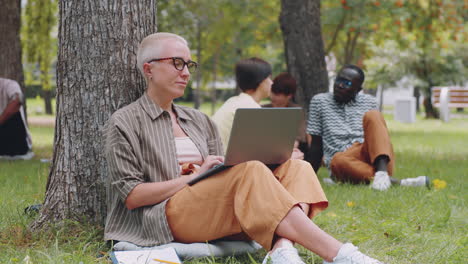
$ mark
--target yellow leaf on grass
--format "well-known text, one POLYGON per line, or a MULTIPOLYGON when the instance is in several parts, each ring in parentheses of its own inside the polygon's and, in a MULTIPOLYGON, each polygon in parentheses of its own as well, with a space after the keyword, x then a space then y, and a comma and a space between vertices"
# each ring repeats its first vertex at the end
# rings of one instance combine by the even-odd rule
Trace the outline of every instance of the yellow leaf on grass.
POLYGON ((447 184, 446 181, 437 179, 434 179, 433 181, 433 185, 436 190, 438 190, 446 188, 447 184))

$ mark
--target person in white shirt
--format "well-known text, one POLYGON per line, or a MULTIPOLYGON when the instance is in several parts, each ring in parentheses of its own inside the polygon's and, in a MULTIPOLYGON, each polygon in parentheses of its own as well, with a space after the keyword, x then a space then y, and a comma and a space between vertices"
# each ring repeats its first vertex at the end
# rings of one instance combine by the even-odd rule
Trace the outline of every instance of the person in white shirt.
POLYGON ((217 111, 212 117, 212 119, 218 128, 225 151, 226 150, 236 109, 241 108, 261 108, 260 101, 268 97, 270 93, 272 82, 271 77, 272 69, 270 64, 264 60, 259 58, 253 57, 254 58, 245 59, 238 62, 235 67, 236 83, 242 92, 237 96, 229 98, 217 111))
POLYGON ((0 158, 15 159, 28 159, 32 158, 33 154, 31 150, 32 143, 31 138, 25 119, 23 106, 24 98, 19 84, 13 80, 4 78, 0 78, 0 158))

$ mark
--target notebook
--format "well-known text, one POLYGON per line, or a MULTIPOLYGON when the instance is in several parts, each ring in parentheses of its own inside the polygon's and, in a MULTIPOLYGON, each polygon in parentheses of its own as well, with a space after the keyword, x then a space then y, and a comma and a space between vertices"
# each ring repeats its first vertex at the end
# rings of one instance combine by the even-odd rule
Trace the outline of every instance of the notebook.
POLYGON ((297 107, 290 107, 286 108, 240 108, 236 110, 226 153, 224 163, 216 166, 199 175, 187 184, 192 185, 201 180, 233 166, 247 161, 256 160, 260 161, 267 165, 281 164, 290 158, 294 146, 294 142, 297 136, 298 127, 302 118, 301 108, 297 107))
POLYGON ((133 251, 113 251, 110 255, 111 259, 114 264, 180 264, 182 263, 178 257, 174 248, 169 247, 162 249, 153 249, 133 251))

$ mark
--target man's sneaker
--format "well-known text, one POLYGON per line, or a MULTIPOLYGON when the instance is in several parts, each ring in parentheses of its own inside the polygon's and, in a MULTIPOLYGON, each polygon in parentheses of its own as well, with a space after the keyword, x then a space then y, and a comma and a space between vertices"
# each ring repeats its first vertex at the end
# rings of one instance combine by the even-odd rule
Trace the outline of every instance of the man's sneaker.
POLYGON ((429 177, 425 176, 421 176, 414 178, 410 178, 402 179, 400 185, 403 186, 409 186, 414 187, 425 186, 428 188, 430 188, 430 182, 429 177))
POLYGON ((334 180, 331 178, 323 178, 323 182, 328 185, 334 185, 336 184, 334 180))
POLYGON ((283 246, 278 248, 277 249, 273 251, 273 253, 269 252, 265 257, 262 263, 263 264, 305 264, 300 257, 297 250, 292 244, 288 243, 283 243, 283 246))
POLYGON ((374 176, 374 179, 371 185, 371 188, 382 191, 387 190, 391 185, 391 181, 389 176, 387 172, 383 171, 377 171, 374 176))
POLYGON ((357 247, 350 243, 346 243, 341 247, 337 255, 333 260, 333 262, 328 262, 324 261, 323 264, 383 264, 383 263, 377 260, 367 256, 359 251, 357 247))

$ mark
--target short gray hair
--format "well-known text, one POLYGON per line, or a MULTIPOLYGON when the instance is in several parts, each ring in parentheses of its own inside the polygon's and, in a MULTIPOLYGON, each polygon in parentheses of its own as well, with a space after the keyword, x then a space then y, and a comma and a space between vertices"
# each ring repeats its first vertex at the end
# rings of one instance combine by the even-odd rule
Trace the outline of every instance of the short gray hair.
POLYGON ((152 33, 154 34, 149 35, 142 40, 138 48, 137 57, 137 66, 142 75, 146 79, 143 69, 143 64, 154 58, 158 57, 161 49, 161 44, 165 41, 170 39, 179 41, 188 46, 187 41, 182 37, 176 34, 164 32, 152 33))

